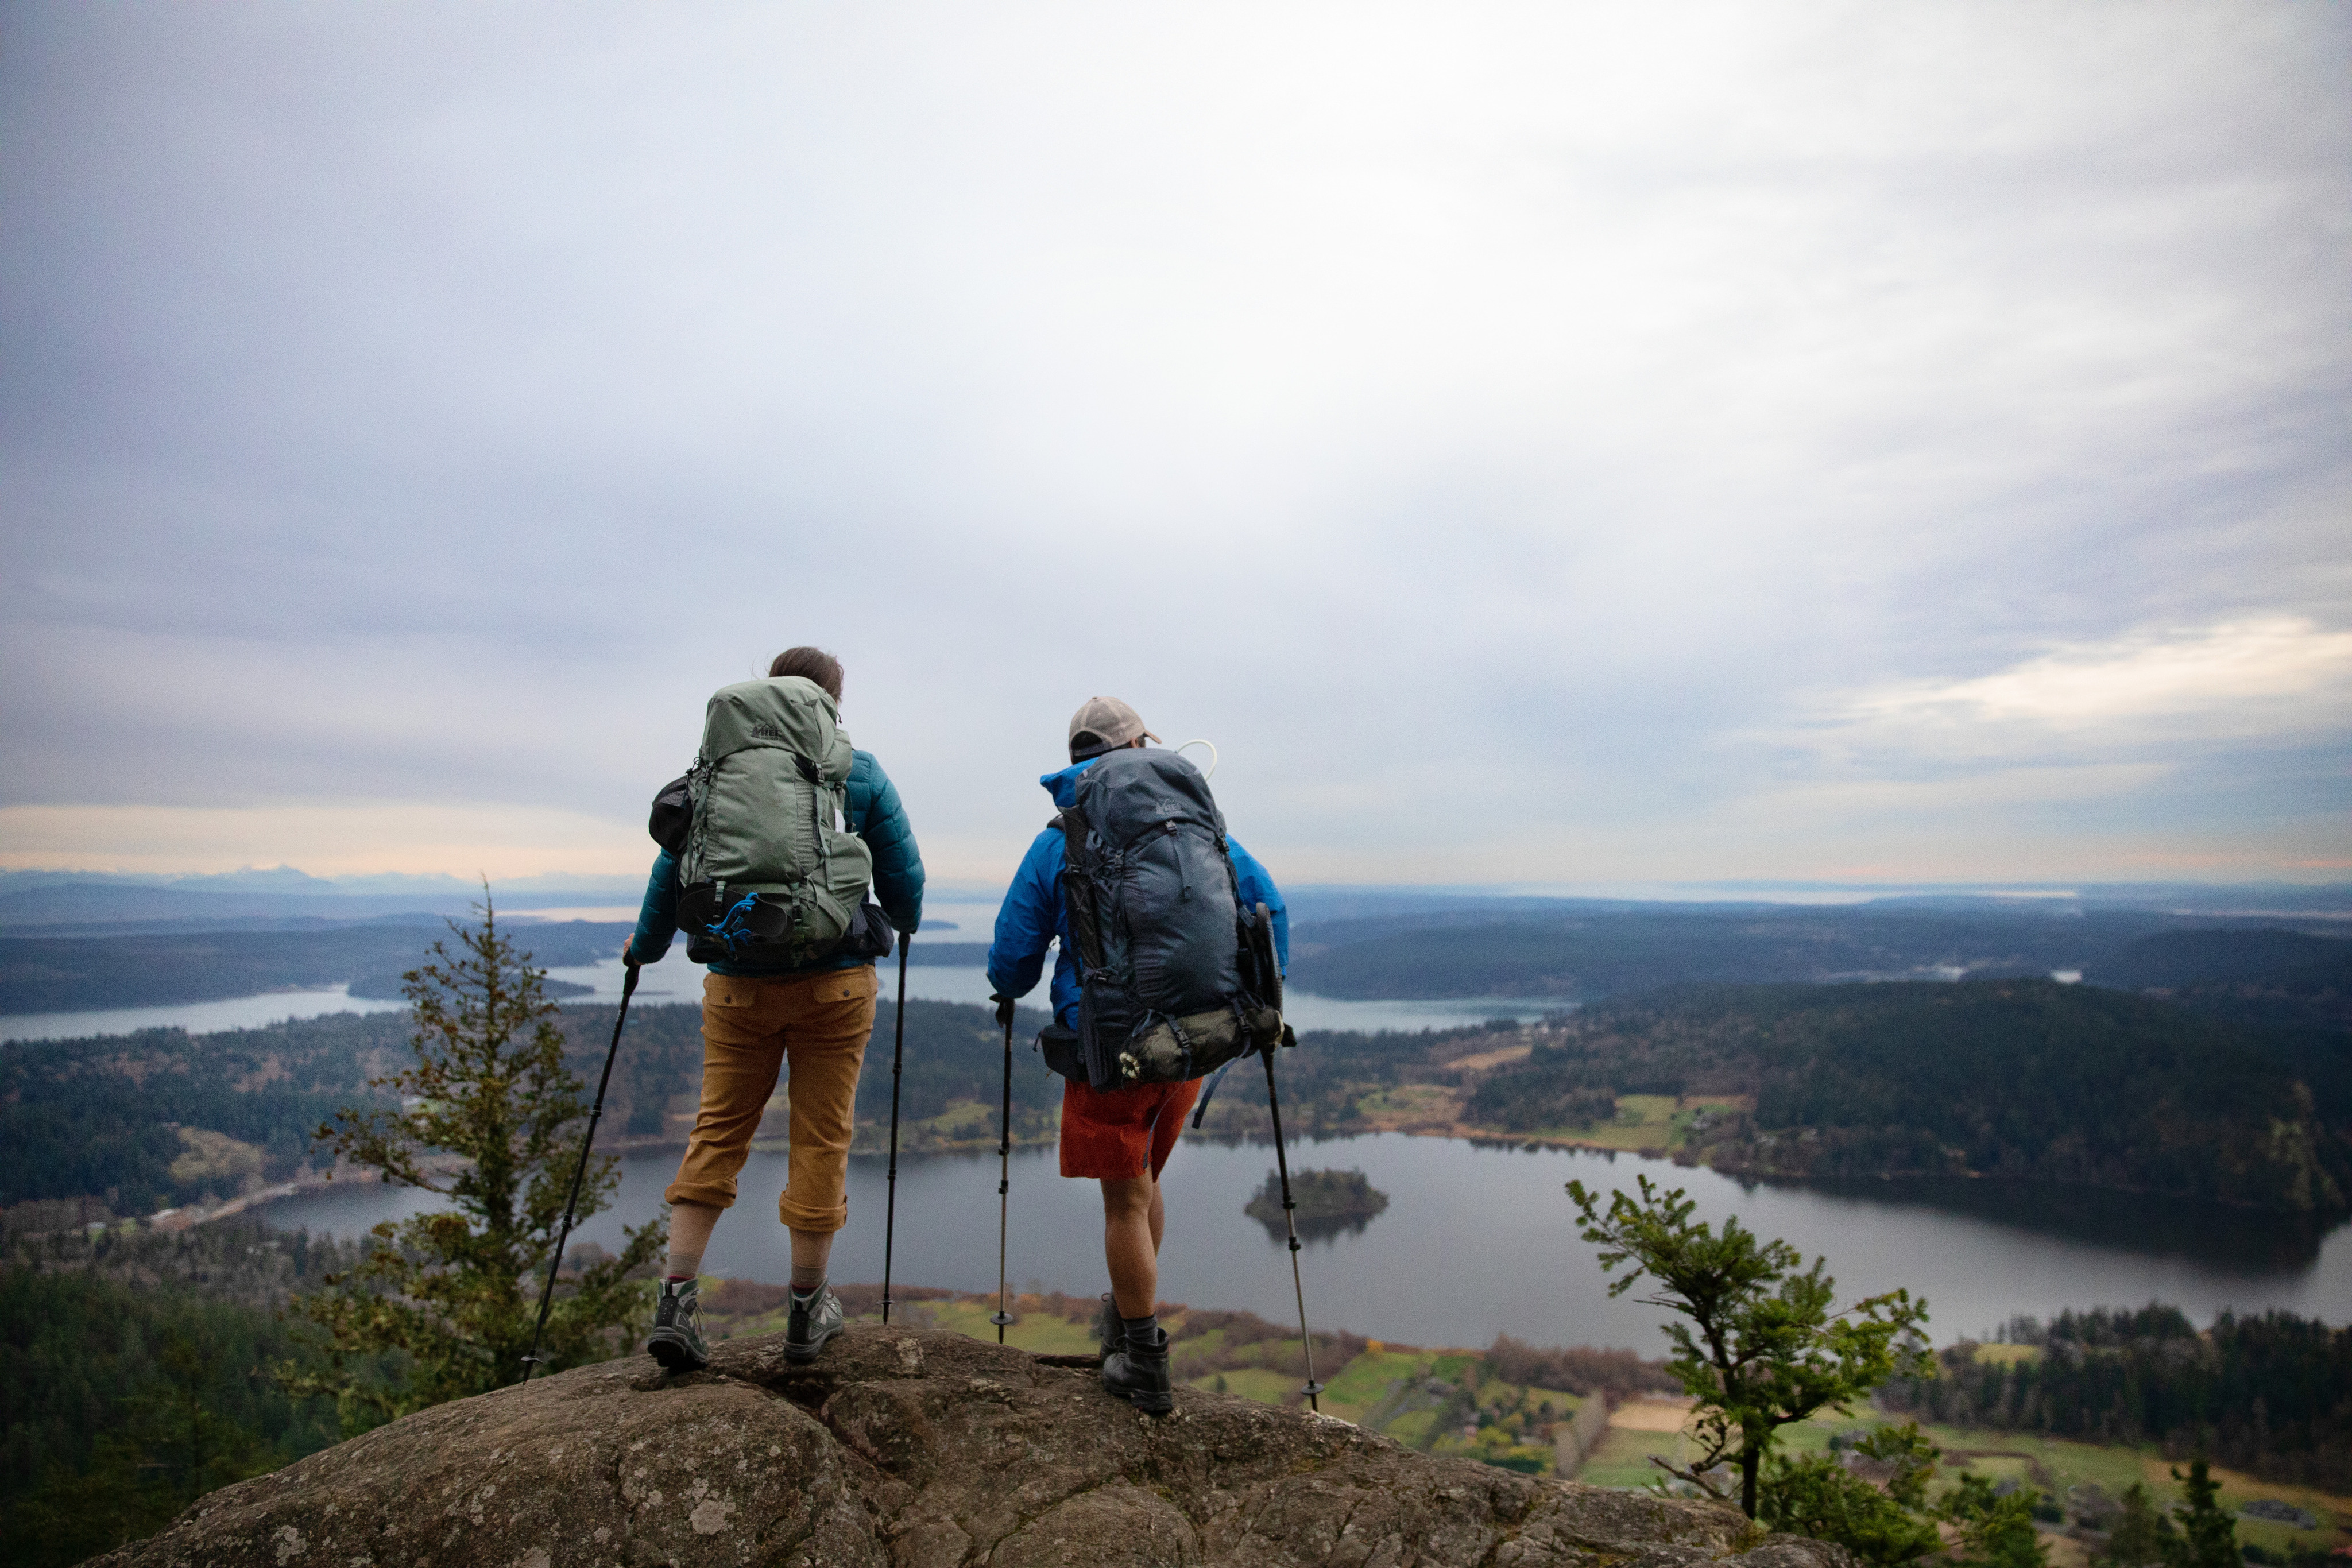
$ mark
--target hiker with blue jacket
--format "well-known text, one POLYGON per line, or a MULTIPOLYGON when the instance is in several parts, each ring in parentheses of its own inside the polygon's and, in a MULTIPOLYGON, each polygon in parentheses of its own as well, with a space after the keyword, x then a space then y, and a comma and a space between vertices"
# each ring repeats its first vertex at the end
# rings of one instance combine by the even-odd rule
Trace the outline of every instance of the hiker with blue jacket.
POLYGON ((1207 1072, 1273 1043, 1279 1033, 1277 971, 1287 967, 1286 913, 1265 869, 1231 837, 1201 775, 1174 752, 1146 748, 1154 737, 1133 708, 1114 698, 1094 697, 1077 710, 1068 730, 1070 766, 1040 779, 1061 814, 1033 842, 1001 907, 986 967, 1003 1026, 1010 1028, 1014 1000, 1036 987, 1049 945, 1060 943, 1050 989, 1055 1019, 1037 1041, 1048 1066, 1066 1078, 1059 1140, 1061 1175, 1101 1183, 1109 1282, 1097 1320, 1106 1389, 1153 1415, 1172 1409, 1167 1335, 1156 1321, 1157 1259, 1166 1227, 1160 1176, 1207 1072))
POLYGON ((796 646, 774 659, 768 678, 725 687, 711 698, 696 767, 656 799, 652 830, 660 844, 625 961, 657 963, 682 929, 693 961, 703 964, 701 1103, 677 1178, 664 1193, 670 1208, 669 1249, 648 1351, 672 1372, 701 1369, 710 1355, 700 1324, 697 1275, 719 1216, 737 1198, 737 1180, 780 1074, 788 1063, 789 1175, 778 1210, 791 1235, 791 1291, 784 1355, 810 1361, 843 1326, 843 1307, 825 1281, 833 1239, 847 1221, 845 1186, 856 1085, 877 1007, 875 961, 919 926, 925 871, 899 795, 873 755, 852 747, 837 716, 844 671, 830 653, 796 646))

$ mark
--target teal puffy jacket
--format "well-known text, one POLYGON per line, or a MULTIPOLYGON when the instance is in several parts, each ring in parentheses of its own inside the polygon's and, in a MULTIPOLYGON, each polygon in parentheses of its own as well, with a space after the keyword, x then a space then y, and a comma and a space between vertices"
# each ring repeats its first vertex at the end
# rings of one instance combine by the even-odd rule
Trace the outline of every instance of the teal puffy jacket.
MULTIPOLYGON (((845 817, 848 830, 866 842, 874 862, 873 894, 892 925, 903 936, 919 928, 925 874, 913 830, 897 789, 872 754, 856 749, 846 787, 845 817)), ((630 943, 630 955, 641 964, 656 963, 667 954, 677 929, 676 912, 679 894, 675 857, 661 850, 653 862, 643 904, 630 943)), ((767 967, 723 961, 708 966, 711 973, 740 977, 769 977, 855 967, 871 960, 835 956, 802 967, 767 967)))

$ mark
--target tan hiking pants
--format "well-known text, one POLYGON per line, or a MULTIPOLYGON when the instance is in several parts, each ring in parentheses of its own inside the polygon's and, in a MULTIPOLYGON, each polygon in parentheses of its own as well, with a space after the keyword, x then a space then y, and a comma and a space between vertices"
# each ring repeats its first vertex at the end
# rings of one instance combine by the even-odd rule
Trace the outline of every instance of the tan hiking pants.
POLYGON ((778 1203, 782 1222, 794 1230, 833 1232, 846 1224, 845 1178, 854 1124, 854 1099, 865 1051, 873 1029, 878 984, 874 967, 867 965, 785 978, 749 978, 706 975, 701 1017, 705 1052, 699 1112, 677 1177, 664 1197, 730 1208, 737 1197, 737 1179, 783 1065, 788 1063, 789 1182, 778 1203))

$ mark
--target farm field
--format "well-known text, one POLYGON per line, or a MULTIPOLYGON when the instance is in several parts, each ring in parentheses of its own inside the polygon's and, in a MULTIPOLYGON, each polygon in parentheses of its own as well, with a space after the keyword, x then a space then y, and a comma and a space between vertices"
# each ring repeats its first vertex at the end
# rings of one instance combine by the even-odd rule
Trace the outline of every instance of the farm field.
POLYGON ((1741 1096, 1618 1095, 1615 1118, 1585 1127, 1554 1129, 1537 1135, 1549 1140, 1626 1152, 1645 1151, 1671 1154, 1687 1144, 1691 1126, 1702 1112, 1729 1113, 1741 1107, 1741 1096))
MULTIPOLYGON (((2170 1476, 2175 1464, 2151 1448, 2095 1445, 1997 1430, 1923 1425, 1922 1431, 1945 1453, 1944 1475, 1980 1474, 1997 1481, 2009 1478, 2062 1499, 2074 1486, 2094 1482, 2112 1499, 2137 1481, 2164 1501, 2179 1501, 2180 1489, 2170 1476)), ((2275 1484, 2217 1466, 2212 1473, 2222 1484, 2221 1505, 2233 1512, 2256 1499, 2273 1499, 2305 1510, 2321 1521, 2319 1528, 2306 1531, 2280 1521, 2238 1517, 2238 1540, 2280 1552, 2298 1547, 2324 1551, 2352 1544, 2352 1499, 2291 1485, 2275 1484)), ((1660 1474, 1647 1458, 1688 1451, 1686 1441, 1654 1414, 1671 1408, 1661 1402, 1645 1402, 1615 1411, 1608 1434, 1574 1479, 1596 1485, 1639 1488, 1660 1474)), ((1896 1424, 1876 1410, 1858 1409, 1854 1417, 1827 1416, 1784 1429, 1784 1445, 1790 1453, 1825 1453, 1832 1435, 1861 1433, 1896 1424)), ((2079 1552, 2077 1543, 2059 1538, 2053 1541, 2053 1564, 2061 1562, 2058 1545, 2079 1552)))
MULTIPOLYGON (((1352 1107, 1365 1130, 1405 1132, 1478 1138, 1502 1136, 1517 1142, 1595 1148, 1628 1153, 1671 1154, 1688 1145, 1693 1124, 1704 1112, 1722 1115, 1749 1108, 1751 1096, 1628 1094, 1618 1095, 1616 1115, 1600 1123, 1500 1134, 1465 1120, 1465 1094, 1460 1089, 1440 1084, 1404 1082, 1372 1089, 1356 1099, 1352 1107)), ((1499 1051, 1450 1064, 1457 1067, 1526 1055, 1525 1047, 1514 1051, 1499 1051)))

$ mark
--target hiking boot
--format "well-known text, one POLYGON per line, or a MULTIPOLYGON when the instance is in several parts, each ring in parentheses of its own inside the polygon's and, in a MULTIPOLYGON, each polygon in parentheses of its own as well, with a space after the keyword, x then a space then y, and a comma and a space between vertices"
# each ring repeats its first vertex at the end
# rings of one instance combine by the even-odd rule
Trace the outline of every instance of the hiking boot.
POLYGON ((1171 1377, 1169 1340, 1165 1329, 1156 1331, 1156 1343, 1146 1348, 1130 1342, 1105 1359, 1100 1375, 1106 1391, 1125 1398, 1137 1409, 1150 1415, 1168 1415, 1173 1408, 1171 1377))
POLYGON ((1107 1292, 1102 1295, 1093 1326, 1099 1343, 1099 1354, 1104 1361, 1124 1350, 1126 1345, 1126 1333, 1123 1321, 1117 1308, 1113 1295, 1107 1292))
POLYGON ((825 1343, 844 1328, 845 1312, 837 1297, 827 1288, 822 1285, 807 1295, 793 1291, 783 1354, 788 1360, 804 1363, 814 1359, 825 1343))
POLYGON ((663 1281, 653 1328, 646 1344, 650 1354, 671 1374, 698 1371, 709 1365, 709 1349, 701 1331, 698 1281, 663 1281))

